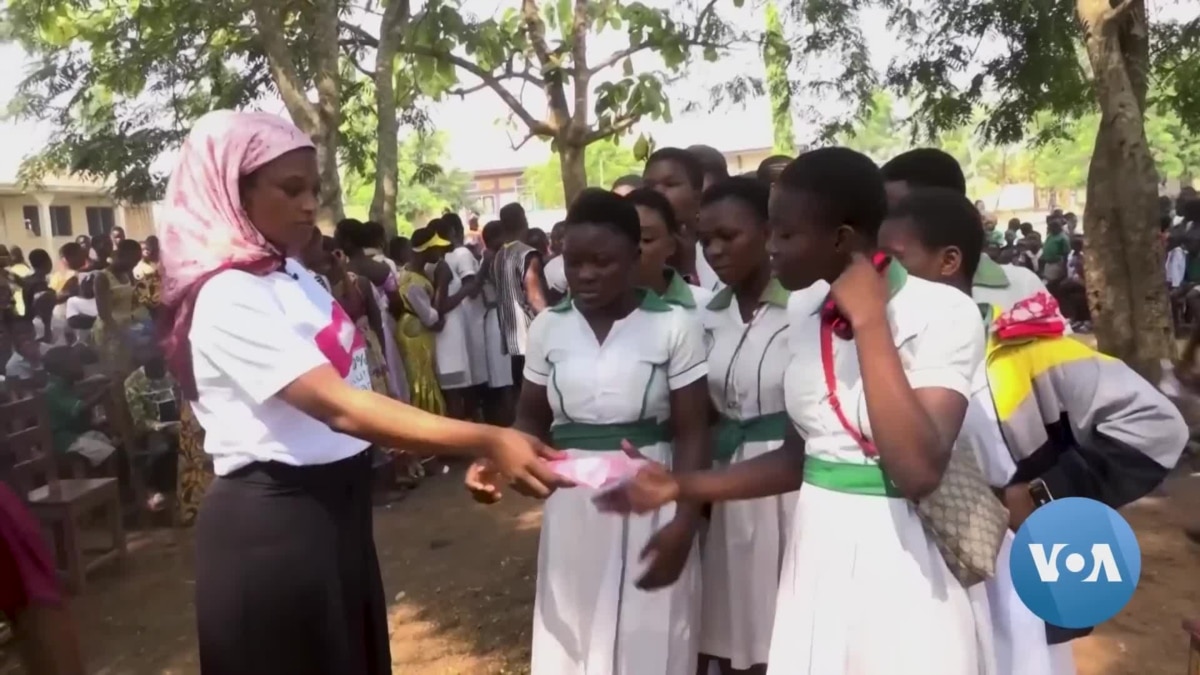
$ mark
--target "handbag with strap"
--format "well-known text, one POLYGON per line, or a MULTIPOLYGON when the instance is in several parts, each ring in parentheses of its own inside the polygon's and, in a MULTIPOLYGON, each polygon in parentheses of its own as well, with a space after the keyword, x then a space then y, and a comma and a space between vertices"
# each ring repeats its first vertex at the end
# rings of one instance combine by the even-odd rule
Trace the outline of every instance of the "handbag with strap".
MULTIPOLYGON (((972 449, 954 444, 949 463, 940 483, 933 493, 916 503, 918 515, 952 573, 965 588, 994 576, 997 557, 1008 526, 1008 512, 985 480, 972 449)), ((868 457, 878 457, 878 451, 874 444, 849 423, 837 395, 832 352, 833 326, 822 320, 820 334, 821 359, 830 405, 845 431, 853 438, 868 457)))

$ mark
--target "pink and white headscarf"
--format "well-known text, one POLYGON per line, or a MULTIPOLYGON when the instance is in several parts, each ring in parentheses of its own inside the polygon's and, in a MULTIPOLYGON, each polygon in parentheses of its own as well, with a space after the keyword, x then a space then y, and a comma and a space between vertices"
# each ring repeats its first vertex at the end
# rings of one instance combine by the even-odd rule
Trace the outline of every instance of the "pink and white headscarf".
POLYGON ((156 225, 161 248, 162 313, 160 320, 166 357, 187 398, 194 399, 196 394, 189 335, 196 296, 204 283, 219 272, 233 268, 262 276, 282 267, 284 256, 252 225, 241 201, 239 179, 289 151, 314 147, 311 139, 286 119, 264 112, 211 111, 196 122, 180 153, 178 164, 168 183, 163 212, 156 225))

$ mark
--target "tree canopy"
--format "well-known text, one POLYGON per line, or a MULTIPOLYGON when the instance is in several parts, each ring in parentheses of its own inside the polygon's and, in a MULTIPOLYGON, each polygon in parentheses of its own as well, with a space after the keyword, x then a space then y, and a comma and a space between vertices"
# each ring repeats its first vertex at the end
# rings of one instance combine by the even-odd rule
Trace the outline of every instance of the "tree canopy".
POLYGON ((717 15, 715 0, 694 12, 654 8, 635 1, 514 3, 491 17, 472 17, 451 0, 431 0, 412 16, 408 0, 322 0, 285 4, 262 0, 119 2, 98 6, 66 0, 11 0, 3 14, 10 33, 36 61, 13 102, 13 115, 51 121, 54 131, 47 148, 25 164, 25 176, 32 179, 47 171, 66 171, 113 179, 118 198, 142 202, 160 196, 165 178, 154 159, 178 145, 197 116, 215 108, 247 108, 281 99, 296 124, 316 138, 323 176, 323 204, 333 217, 342 211, 337 162, 357 168, 374 163, 376 181, 372 215, 392 214, 397 196, 399 127, 421 122, 420 102, 488 89, 511 109, 521 142, 535 137, 550 140, 563 158, 568 195, 585 183, 582 149, 589 144, 625 133, 641 118, 670 119, 670 107, 662 84, 695 56, 713 59, 737 36, 717 15), (620 47, 600 58, 587 59, 589 40, 603 31, 622 36, 620 47), (547 103, 547 115, 534 115, 520 94, 524 89, 536 90, 547 103), (638 62, 645 55, 656 56, 658 66, 638 62))

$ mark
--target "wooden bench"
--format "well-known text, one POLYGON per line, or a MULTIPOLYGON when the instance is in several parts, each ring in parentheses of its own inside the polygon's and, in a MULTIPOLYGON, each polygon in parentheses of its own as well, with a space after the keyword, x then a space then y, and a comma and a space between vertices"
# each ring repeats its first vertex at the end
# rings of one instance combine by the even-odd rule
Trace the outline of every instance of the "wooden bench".
POLYGON ((117 477, 81 478, 59 478, 59 463, 53 447, 53 437, 44 396, 39 394, 0 405, 0 430, 5 436, 5 445, 14 458, 14 482, 26 496, 31 510, 51 532, 59 570, 70 593, 81 593, 85 590, 87 574, 106 564, 124 562, 126 546, 118 481, 117 477), (111 545, 87 560, 81 536, 83 520, 93 516, 102 516, 111 537, 111 545))

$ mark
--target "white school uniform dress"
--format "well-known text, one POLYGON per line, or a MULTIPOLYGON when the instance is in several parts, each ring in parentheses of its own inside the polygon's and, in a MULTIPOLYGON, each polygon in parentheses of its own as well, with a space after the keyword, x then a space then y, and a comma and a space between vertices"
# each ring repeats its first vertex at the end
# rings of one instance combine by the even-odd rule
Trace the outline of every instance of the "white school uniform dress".
MULTIPOLYGON (((1074 675, 1076 671, 1070 642, 1054 645, 1048 645, 1046 623, 1029 610, 1017 594, 1010 571, 1010 555, 1014 533, 1007 531, 997 558, 995 576, 983 583, 987 593, 998 675, 1074 675)), ((979 366, 972 380, 972 394, 960 439, 974 448, 982 471, 989 484, 998 487, 1008 486, 1018 467, 1003 436, 987 374, 986 361, 979 366)))
MULTIPOLYGON (((786 528, 790 524, 797 493, 759 499, 715 504, 702 554, 703 590, 700 653, 730 660, 733 668, 740 670, 767 663, 786 528)), ((703 313, 709 367, 708 384, 710 399, 722 418, 714 448, 714 463, 725 464, 749 460, 780 448, 788 422, 785 409, 784 372, 788 362, 788 292, 775 280, 771 280, 750 323, 744 322, 736 297, 728 287, 717 293, 703 313)))
MULTIPOLYGON (((468 353, 470 386, 474 386, 488 382, 488 371, 486 339, 484 324, 486 311, 482 296, 464 298, 451 315, 461 312, 466 330, 466 344, 468 353)), ((460 280, 473 276, 479 277, 479 263, 469 249, 460 245, 446 255, 445 259, 453 274, 460 280)))
MULTIPOLYGON (((784 378, 788 416, 806 442, 805 480, 787 538, 768 665, 770 675, 972 675, 995 672, 986 618, 986 593, 968 594, 950 572, 909 500, 885 496, 885 481, 876 460, 867 457, 830 406, 820 352, 820 308, 825 295, 798 292, 789 303, 789 344, 792 356, 784 378)), ((915 388, 945 388, 969 397, 973 374, 983 360, 985 342, 977 307, 968 296, 953 288, 909 276, 897 262, 888 269, 889 286, 895 291, 888 305, 889 324, 910 384, 915 388)), ((871 436, 856 345, 834 337, 831 356, 837 394, 847 419, 866 439, 871 436)))
POLYGON ((669 269, 665 272, 669 277, 668 286, 660 297, 667 303, 680 309, 699 326, 703 328, 703 315, 705 306, 712 300, 714 292, 699 286, 688 284, 683 276, 673 270, 669 269))
MULTIPOLYGON (((465 388, 472 384, 471 362, 467 336, 468 330, 467 320, 461 304, 452 311, 444 315, 444 322, 441 330, 436 333, 436 362, 439 384, 444 391, 465 388)), ((447 289, 448 294, 455 294, 462 286, 460 278, 454 267, 447 263, 451 276, 447 289)), ((436 265, 426 265, 426 273, 430 279, 434 279, 436 265)))
MULTIPOLYGON (((674 503, 648 515, 623 517, 600 513, 592 502, 596 490, 580 487, 558 491, 546 501, 540 537, 532 648, 532 675, 694 675, 696 670, 699 597, 699 571, 695 551, 676 584, 650 593, 634 587, 647 567, 638 557, 652 534, 674 518, 674 503)), ((567 300, 536 317, 529 328, 524 377, 534 384, 545 386, 554 417, 552 432, 556 445, 573 457, 595 457, 618 451, 621 438, 630 438, 649 459, 672 464, 672 444, 665 440, 664 425, 670 414, 670 393, 704 378, 707 373, 700 325, 653 293, 645 290, 641 307, 614 324, 602 345, 582 315, 567 300)))
MULTIPOLYGON (((983 584, 987 592, 998 675, 1074 675, 1076 671, 1071 642, 1051 646, 1047 641, 1046 623, 1031 612, 1017 594, 1010 571, 1010 556, 1014 535, 1010 530, 1006 534, 997 558, 995 576, 983 584)), ((986 400, 973 400, 965 424, 970 422, 974 433, 984 436, 995 436, 989 441, 981 438, 977 441, 997 450, 991 454, 993 467, 999 461, 1013 462, 999 431, 999 425, 984 374, 983 391, 976 394, 989 396, 986 400), (1004 452, 1004 459, 999 456, 1000 450, 1004 452), (990 419, 991 425, 981 423, 990 419)))
POLYGON ((545 280, 549 289, 561 294, 566 294, 568 291, 568 285, 565 273, 565 267, 562 255, 558 255, 548 261, 545 266, 544 271, 545 280))
POLYGON ((485 306, 484 331, 486 348, 487 386, 494 389, 512 386, 514 384, 512 371, 511 356, 505 352, 503 335, 500 328, 497 304, 497 294, 494 284, 488 279, 484 279, 482 296, 485 306))

